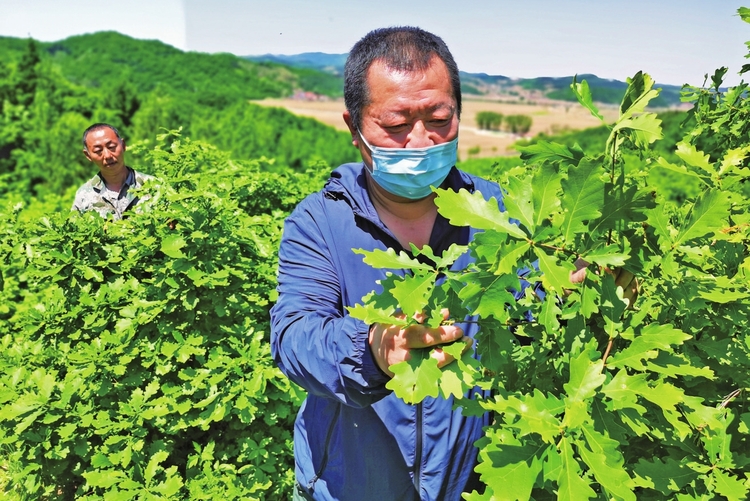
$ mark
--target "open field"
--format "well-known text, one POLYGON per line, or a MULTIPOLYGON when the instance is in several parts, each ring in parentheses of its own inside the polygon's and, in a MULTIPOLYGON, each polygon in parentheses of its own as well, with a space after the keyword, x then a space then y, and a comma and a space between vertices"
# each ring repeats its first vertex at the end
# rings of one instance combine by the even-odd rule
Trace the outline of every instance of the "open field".
MULTIPOLYGON (((527 104, 475 99, 464 97, 462 116, 460 127, 459 159, 500 156, 515 154, 515 150, 510 147, 522 136, 501 132, 478 130, 475 118, 479 111, 493 111, 504 115, 521 114, 530 116, 533 121, 531 129, 527 137, 531 137, 542 132, 553 134, 567 129, 579 130, 600 125, 599 120, 595 118, 584 108, 577 103, 563 102, 551 102, 527 104), (476 152, 469 155, 469 150, 476 152)), ((344 131, 348 130, 342 118, 344 107, 343 100, 309 101, 290 99, 267 99, 253 102, 267 106, 282 107, 297 115, 312 117, 324 123, 344 131)), ((612 122, 617 116, 617 107, 602 107, 601 111, 607 121, 612 122)))

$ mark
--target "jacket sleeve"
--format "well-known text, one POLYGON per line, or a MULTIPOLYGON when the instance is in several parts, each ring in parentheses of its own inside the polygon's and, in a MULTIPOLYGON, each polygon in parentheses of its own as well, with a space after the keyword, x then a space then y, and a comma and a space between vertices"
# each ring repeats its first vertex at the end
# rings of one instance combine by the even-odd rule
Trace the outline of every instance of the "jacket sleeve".
POLYGON ((286 221, 279 252, 278 290, 279 297, 271 312, 271 350, 276 363, 289 378, 313 394, 339 400, 345 404, 357 407, 368 406, 391 392, 383 387, 389 378, 375 365, 369 345, 368 327, 365 323, 349 316, 342 305, 341 269, 336 264, 328 240, 335 237, 335 229, 329 227, 326 218, 314 218, 316 203, 307 198, 286 221))

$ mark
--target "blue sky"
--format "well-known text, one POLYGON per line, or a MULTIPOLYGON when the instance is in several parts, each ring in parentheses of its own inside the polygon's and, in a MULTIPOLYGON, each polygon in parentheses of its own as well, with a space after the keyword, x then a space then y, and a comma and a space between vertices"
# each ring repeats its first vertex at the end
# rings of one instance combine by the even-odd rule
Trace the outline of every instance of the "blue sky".
POLYGON ((735 11, 744 4, 726 0, 455 0, 202 0, 121 0, 109 3, 89 0, 0 0, 0 36, 31 37, 47 42, 72 35, 111 29, 139 38, 158 39, 182 49, 206 52, 228 52, 240 55, 283 54, 314 52, 344 53, 371 28, 396 25, 417 25, 441 35, 453 52, 461 70, 518 77, 559 76, 586 73, 622 80, 642 69, 660 83, 701 85, 705 74, 725 65, 730 69, 725 83, 733 85, 741 81, 737 73, 746 62, 746 41, 750 40, 750 25, 741 21, 735 11))

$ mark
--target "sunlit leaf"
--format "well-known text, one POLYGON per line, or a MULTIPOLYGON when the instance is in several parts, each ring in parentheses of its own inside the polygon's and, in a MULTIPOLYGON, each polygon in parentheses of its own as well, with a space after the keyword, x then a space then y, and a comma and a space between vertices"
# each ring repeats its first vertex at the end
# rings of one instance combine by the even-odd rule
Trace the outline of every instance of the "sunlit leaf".
POLYGON ((571 167, 568 171, 568 178, 562 181, 562 188, 563 192, 562 205, 564 211, 564 221, 561 229, 563 238, 567 243, 572 243, 576 233, 585 232, 587 223, 594 220, 600 216, 604 198, 604 183, 601 178, 602 171, 601 165, 594 161, 583 161, 576 167, 571 167))
POLYGON ((468 226, 483 230, 493 230, 507 233, 517 238, 525 239, 526 235, 517 225, 510 222, 507 212, 501 212, 495 199, 485 200, 480 192, 470 193, 464 189, 457 191, 437 189, 438 196, 435 201, 441 214, 449 220, 454 226, 468 226))

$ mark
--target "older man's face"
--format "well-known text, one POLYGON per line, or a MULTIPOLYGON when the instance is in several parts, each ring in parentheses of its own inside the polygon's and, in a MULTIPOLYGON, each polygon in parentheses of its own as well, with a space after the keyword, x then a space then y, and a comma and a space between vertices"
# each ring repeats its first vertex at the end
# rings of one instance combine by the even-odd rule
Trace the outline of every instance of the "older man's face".
MULTIPOLYGON (((370 102, 363 110, 360 132, 371 145, 395 148, 408 148, 424 147, 443 143, 453 140, 458 134, 459 120, 457 114, 457 104, 453 96, 449 73, 444 63, 434 56, 429 66, 423 71, 402 72, 391 69, 379 61, 375 61, 368 70, 367 79, 370 102)), ((351 123, 350 118, 346 112, 344 117, 366 164, 372 166, 370 150, 359 140, 355 124, 351 123)))
POLYGON ((112 129, 104 127, 89 132, 86 138, 86 144, 87 148, 84 151, 85 156, 91 161, 96 164, 102 174, 112 173, 113 174, 121 172, 126 168, 124 159, 125 147, 124 143, 120 140, 112 129))

